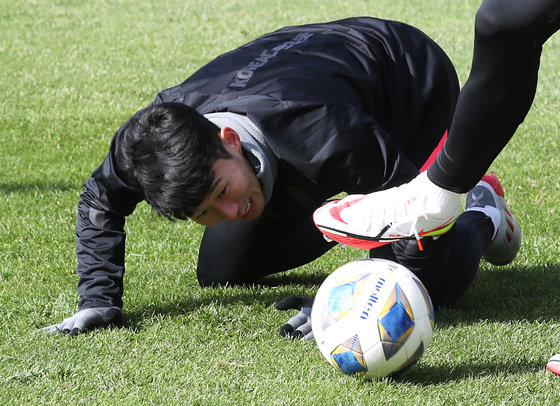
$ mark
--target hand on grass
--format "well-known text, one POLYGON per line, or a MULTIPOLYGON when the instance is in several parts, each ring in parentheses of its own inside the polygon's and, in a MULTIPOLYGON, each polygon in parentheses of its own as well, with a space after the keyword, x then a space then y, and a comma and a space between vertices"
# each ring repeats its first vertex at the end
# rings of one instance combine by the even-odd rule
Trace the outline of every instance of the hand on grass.
POLYGON ((60 323, 45 327, 36 331, 43 331, 49 333, 54 333, 69 334, 71 337, 98 327, 103 327, 112 324, 120 324, 122 321, 122 310, 117 307, 96 307, 80 310, 72 316, 65 319, 60 323))
POLYGON ((288 320, 288 322, 281 327, 279 332, 281 336, 285 336, 293 339, 300 338, 304 340, 313 340, 314 336, 311 327, 311 311, 313 303, 313 299, 309 297, 299 296, 288 296, 275 304, 276 309, 281 310, 288 310, 292 309, 299 310, 298 314, 288 320))

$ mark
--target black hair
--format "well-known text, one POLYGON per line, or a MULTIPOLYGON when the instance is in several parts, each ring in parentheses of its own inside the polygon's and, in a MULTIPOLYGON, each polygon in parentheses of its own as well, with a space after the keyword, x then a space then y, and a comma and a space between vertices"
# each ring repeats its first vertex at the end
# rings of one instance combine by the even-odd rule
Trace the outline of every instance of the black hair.
POLYGON ((122 138, 120 157, 128 181, 142 193, 145 199, 157 213, 171 220, 175 218, 184 220, 193 215, 194 211, 210 193, 214 181, 213 166, 217 159, 232 158, 223 145, 219 133, 219 128, 194 109, 181 103, 161 103, 147 108, 136 115, 126 127, 122 138))

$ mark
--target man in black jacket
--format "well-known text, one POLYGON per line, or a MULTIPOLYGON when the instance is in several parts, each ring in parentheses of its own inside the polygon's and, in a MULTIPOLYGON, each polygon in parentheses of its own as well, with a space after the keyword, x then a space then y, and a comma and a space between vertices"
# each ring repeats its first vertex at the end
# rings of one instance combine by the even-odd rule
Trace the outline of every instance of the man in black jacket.
MULTIPOLYGON (((252 283, 267 275, 291 269, 316 259, 335 244, 322 236, 313 223, 313 212, 330 198, 342 192, 353 194, 369 193, 402 184, 416 176, 431 161, 449 126, 458 93, 458 82, 453 66, 443 51, 421 31, 402 23, 371 18, 354 18, 333 22, 284 28, 261 37, 208 63, 183 83, 159 93, 150 107, 139 111, 116 132, 107 157, 87 181, 79 203, 76 229, 80 303, 77 314, 44 330, 73 334, 121 319, 125 245, 124 220, 141 200, 146 200, 157 213, 169 218, 190 219, 207 226, 200 247, 197 274, 201 286, 252 283)), ((399 261, 421 276, 437 306, 453 304, 473 281, 479 262, 497 226, 482 210, 470 210, 460 217, 453 231, 440 238, 423 239, 423 251, 411 240, 379 247, 370 254, 399 261)))

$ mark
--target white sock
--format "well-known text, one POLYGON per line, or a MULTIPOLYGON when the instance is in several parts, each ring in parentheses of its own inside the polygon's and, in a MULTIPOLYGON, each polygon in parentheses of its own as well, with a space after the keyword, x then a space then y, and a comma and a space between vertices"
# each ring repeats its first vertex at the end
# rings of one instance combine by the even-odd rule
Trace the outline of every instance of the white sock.
POLYGON ((443 202, 453 198, 457 198, 460 194, 450 191, 439 186, 435 184, 431 181, 427 175, 427 171, 424 171, 417 176, 414 180, 422 185, 426 195, 438 200, 437 201, 443 202))

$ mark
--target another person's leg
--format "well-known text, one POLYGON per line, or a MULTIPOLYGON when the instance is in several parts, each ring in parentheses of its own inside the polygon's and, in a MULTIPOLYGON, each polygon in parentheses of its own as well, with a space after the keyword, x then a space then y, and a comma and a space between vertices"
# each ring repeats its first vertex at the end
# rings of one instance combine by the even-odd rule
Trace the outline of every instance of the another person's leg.
MULTIPOLYGON (((536 87, 542 44, 560 28, 560 2, 555 0, 513 1, 484 0, 477 15, 475 46, 471 73, 461 93, 449 140, 428 173, 432 182, 449 191, 464 192, 483 174, 512 137, 518 126, 524 119, 532 103, 536 87)), ((547 368, 554 373, 560 374, 560 353, 550 359, 547 368)))
POLYGON ((516 1, 484 0, 476 16, 474 50, 471 72, 460 94, 448 138, 434 165, 428 169, 428 176, 432 182, 448 190, 464 194, 475 185, 508 142, 524 119, 532 104, 536 90, 542 46, 546 40, 560 28, 560 2, 553 0, 516 1))

